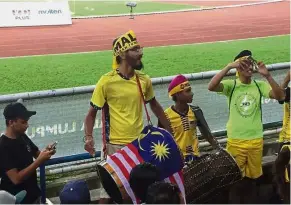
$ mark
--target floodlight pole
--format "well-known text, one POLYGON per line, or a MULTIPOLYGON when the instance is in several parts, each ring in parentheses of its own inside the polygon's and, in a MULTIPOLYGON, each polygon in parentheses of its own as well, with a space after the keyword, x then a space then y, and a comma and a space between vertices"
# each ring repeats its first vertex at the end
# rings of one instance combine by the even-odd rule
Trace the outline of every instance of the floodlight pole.
POLYGON ((133 8, 134 7, 130 6, 131 10, 130 8, 130 19, 134 19, 133 12, 133 8))

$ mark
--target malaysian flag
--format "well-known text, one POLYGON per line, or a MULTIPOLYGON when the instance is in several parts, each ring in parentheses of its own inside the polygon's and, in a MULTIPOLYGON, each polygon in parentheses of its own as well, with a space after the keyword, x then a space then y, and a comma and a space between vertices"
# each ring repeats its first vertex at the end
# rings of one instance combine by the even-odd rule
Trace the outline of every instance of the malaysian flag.
POLYGON ((185 194, 183 177, 182 173, 182 169, 184 165, 183 157, 180 151, 171 134, 165 130, 157 127, 148 126, 144 128, 141 137, 135 140, 131 143, 114 154, 107 157, 106 161, 113 169, 116 173, 120 179, 127 193, 135 204, 139 203, 139 199, 135 195, 130 187, 129 182, 129 178, 132 168, 139 164, 144 162, 148 162, 155 165, 160 169, 161 173, 161 180, 175 184, 178 186, 185 200, 185 194))

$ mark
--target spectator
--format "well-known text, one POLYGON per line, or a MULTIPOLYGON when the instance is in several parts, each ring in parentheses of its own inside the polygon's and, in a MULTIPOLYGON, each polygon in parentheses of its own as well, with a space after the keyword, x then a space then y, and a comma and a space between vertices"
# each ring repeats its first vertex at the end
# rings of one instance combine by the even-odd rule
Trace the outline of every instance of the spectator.
MULTIPOLYGON (((203 136, 213 147, 217 147, 218 143, 214 139, 207 124, 202 111, 199 107, 190 105, 188 104, 192 103, 193 98, 193 94, 191 86, 189 82, 186 77, 182 75, 178 75, 173 79, 169 85, 168 90, 169 96, 174 100, 174 104, 165 110, 165 114, 171 126, 173 133, 174 138, 183 154, 186 163, 190 163, 198 157, 200 156, 198 145, 199 143, 197 135, 197 127, 198 127, 203 136)), ((163 127, 159 121, 158 123, 158 127, 163 127)))
POLYGON ((55 149, 51 149, 51 145, 47 146, 46 149, 40 152, 38 148, 29 138, 25 133, 28 127, 28 119, 37 113, 34 111, 28 111, 24 105, 18 102, 16 103, 12 103, 6 106, 3 113, 6 120, 6 131, 0 138, 0 174, 1 180, 0 189, 8 192, 13 195, 14 195, 23 190, 25 190, 27 193, 22 203, 27 203, 31 204, 35 203, 39 203, 40 195, 40 190, 37 183, 37 175, 36 170, 41 164, 49 159, 55 153, 55 149), (36 160, 32 161, 34 157, 36 160))
POLYGON ((91 202, 90 192, 86 182, 82 180, 76 180, 67 183, 62 190, 59 196, 61 204, 90 204, 91 202))
POLYGON ((283 203, 290 204, 290 144, 288 145, 283 145, 283 146, 275 162, 275 167, 274 165, 275 171, 275 181, 277 186, 278 192, 278 193, 283 201, 283 203))
POLYGON ((157 182, 149 186, 147 193, 146 200, 146 204, 183 204, 183 201, 181 193, 178 187, 177 186, 170 183, 164 182, 157 182))
POLYGON ((141 201, 143 203, 145 202, 147 189, 152 184, 160 180, 160 174, 158 169, 156 166, 149 163, 144 163, 138 165, 131 170, 129 180, 130 186, 135 194, 141 201))
MULTIPOLYGON (((132 141, 138 138, 144 127, 143 112, 143 100, 148 103, 152 111, 168 131, 170 131, 170 126, 168 122, 161 106, 158 102, 155 97, 151 80, 149 76, 140 71, 143 67, 142 58, 143 54, 143 50, 137 41, 135 33, 131 30, 113 41, 113 71, 103 75, 97 83, 91 98, 90 107, 85 119, 84 126, 85 135, 84 138, 85 143, 84 147, 91 155, 95 154, 93 133, 93 129, 97 113, 101 111, 104 118, 103 123, 104 130, 103 135, 104 155, 112 155, 132 141)), ((104 188, 101 188, 100 195, 100 203, 109 203, 109 197, 104 188)))
POLYGON ((281 101, 279 101, 279 103, 284 105, 284 111, 283 124, 282 129, 279 136, 279 151, 278 149, 279 153, 283 145, 287 145, 290 144, 290 136, 291 138, 290 131, 290 88, 288 85, 290 81, 290 72, 288 69, 288 72, 282 84, 281 83, 281 88, 285 90, 285 99, 281 101))
POLYGON ((263 137, 263 130, 261 101, 262 97, 280 100, 284 99, 285 95, 283 89, 278 85, 269 72, 263 62, 256 62, 252 57, 252 53, 248 50, 244 50, 235 57, 233 62, 229 64, 222 70, 213 77, 209 84, 208 89, 211 91, 217 92, 224 95, 228 98, 229 116, 226 128, 227 128, 227 150, 235 159, 242 172, 244 178, 231 188, 230 197, 231 203, 254 203, 257 199, 257 180, 262 174, 263 137), (233 67, 237 69, 238 79, 222 80, 233 67), (253 73, 256 71, 261 74, 268 82, 252 79, 253 73))

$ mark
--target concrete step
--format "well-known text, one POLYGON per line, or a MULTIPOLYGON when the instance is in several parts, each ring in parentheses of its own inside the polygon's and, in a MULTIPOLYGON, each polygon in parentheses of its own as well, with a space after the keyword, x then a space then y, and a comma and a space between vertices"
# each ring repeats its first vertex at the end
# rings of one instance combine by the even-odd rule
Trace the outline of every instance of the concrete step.
POLYGON ((98 179, 97 172, 91 172, 87 173, 69 176, 67 177, 63 177, 59 179, 54 180, 51 182, 47 182, 47 191, 46 189, 47 198, 51 198, 58 197, 60 192, 63 188, 66 183, 70 181, 77 180, 82 180, 86 181, 90 190, 94 190, 99 188, 100 186, 100 182, 98 179))

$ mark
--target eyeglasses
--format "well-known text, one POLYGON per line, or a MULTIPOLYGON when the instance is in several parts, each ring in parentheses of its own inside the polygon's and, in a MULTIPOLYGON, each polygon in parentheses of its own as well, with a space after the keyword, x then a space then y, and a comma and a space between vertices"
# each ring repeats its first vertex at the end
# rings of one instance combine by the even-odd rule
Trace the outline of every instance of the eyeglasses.
POLYGON ((134 47, 128 50, 138 52, 143 52, 143 47, 135 46, 137 47, 134 47))

